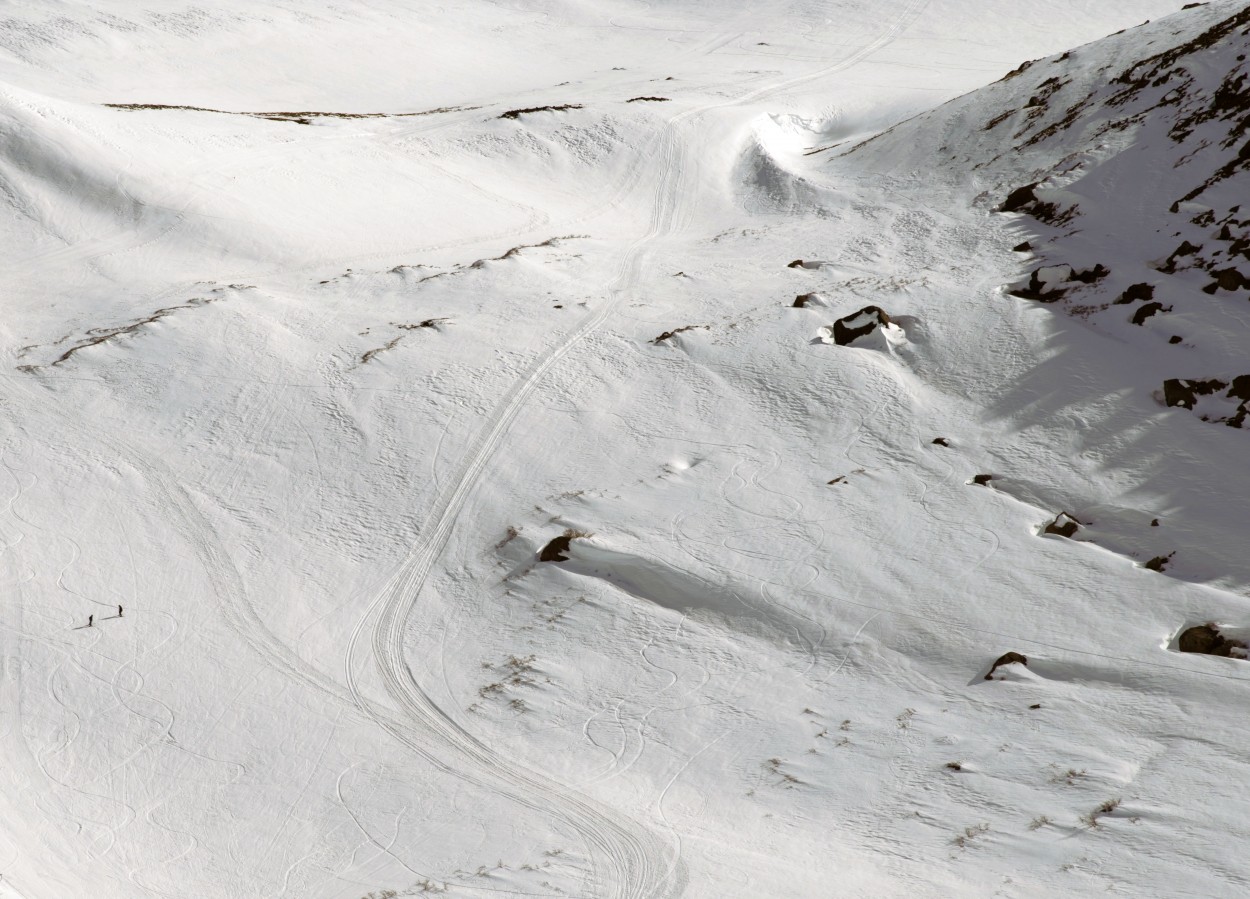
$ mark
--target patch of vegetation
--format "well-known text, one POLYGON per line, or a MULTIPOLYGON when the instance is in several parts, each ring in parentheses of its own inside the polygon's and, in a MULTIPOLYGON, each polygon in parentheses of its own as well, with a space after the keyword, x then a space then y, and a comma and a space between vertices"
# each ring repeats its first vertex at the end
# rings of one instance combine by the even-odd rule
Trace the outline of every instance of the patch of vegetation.
POLYGON ((1099 818, 1110 815, 1116 811, 1122 803, 1118 797, 1104 802, 1091 812, 1081 817, 1081 821, 1090 828, 1096 828, 1099 824, 1099 818))
POLYGON ((955 836, 952 841, 955 846, 961 849, 966 849, 975 840, 979 837, 989 832, 991 826, 987 823, 982 823, 964 828, 963 832, 955 836))

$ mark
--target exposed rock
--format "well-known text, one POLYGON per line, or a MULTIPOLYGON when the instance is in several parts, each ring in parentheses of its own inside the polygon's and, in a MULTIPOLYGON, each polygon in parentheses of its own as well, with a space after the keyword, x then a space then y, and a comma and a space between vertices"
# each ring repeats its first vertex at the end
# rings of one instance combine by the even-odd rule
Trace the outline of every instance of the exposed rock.
POLYGON ((1079 271, 1074 270, 1069 280, 1076 281, 1087 284, 1092 284, 1110 274, 1110 270, 1101 264, 1097 264, 1091 269, 1079 271))
POLYGON ((1202 415, 1203 420, 1226 424, 1231 427, 1243 428, 1250 414, 1250 374, 1236 376, 1229 382, 1219 379, 1196 380, 1170 379, 1164 382, 1164 397, 1166 405, 1194 410, 1198 397, 1223 393, 1225 399, 1234 405, 1231 414, 1216 417, 1206 414, 1202 415))
POLYGON ((949 440, 944 437, 935 437, 931 442, 932 444, 939 445, 945 447, 949 447, 950 445, 949 440))
POLYGON ((500 114, 497 118, 506 119, 518 119, 523 115, 545 112, 560 112, 579 109, 583 108, 582 104, 559 104, 528 108, 521 108, 509 110, 500 114))
POLYGON ((1045 302, 1053 302, 1061 298, 1067 290, 1056 285, 1072 280, 1073 272, 1071 266, 1066 265, 1042 266, 1031 273, 1027 287, 1014 289, 1008 292, 1015 297, 1045 302))
POLYGON ((832 334, 836 345, 847 345, 859 338, 871 333, 879 326, 888 326, 891 322, 889 315, 875 305, 871 305, 835 321, 832 327, 832 334))
POLYGON ((1006 212, 1014 212, 1022 210, 1027 205, 1037 202, 1038 198, 1033 190, 1038 186, 1038 181, 1013 190, 999 207, 999 211, 1006 212))
POLYGON ((1053 521, 1044 528, 1044 533, 1049 534, 1054 534, 1062 537, 1069 538, 1073 537, 1081 525, 1076 519, 1064 512, 1060 512, 1053 521))
POLYGON ((1077 212, 1076 206, 1061 210, 1057 203, 1043 201, 1034 193, 1039 183, 1035 182, 1016 189, 1010 193, 996 211, 1003 212, 1023 212, 1047 224, 1058 225, 1066 224, 1077 212))
POLYGON ((796 296, 796 297, 792 305, 793 308, 802 308, 806 307, 808 303, 819 299, 818 294, 814 293, 808 293, 796 296))
POLYGON ((1172 306, 1164 307, 1159 301, 1153 301, 1143 305, 1137 309, 1131 318, 1131 323, 1135 325, 1142 326, 1149 317, 1161 312, 1168 312, 1172 311, 1172 306))
POLYGON ((804 267, 804 260, 800 259, 796 259, 787 264, 787 268, 800 268, 804 267))
POLYGON ((1250 374, 1235 377, 1226 395, 1231 399, 1240 399, 1241 401, 1234 416, 1224 422, 1230 426, 1240 428, 1244 426, 1247 417, 1250 413, 1250 374))
POLYGON ((1195 245, 1186 240, 1167 258, 1167 260, 1158 270, 1169 274, 1176 272, 1176 261, 1180 258, 1192 255, 1196 253, 1201 249, 1201 245, 1195 245))
POLYGON ((985 680, 992 680, 994 672, 1000 667, 1011 664, 1020 664, 1027 667, 1028 663, 1027 657, 1022 654, 1015 652, 1007 652, 1001 656, 995 661, 990 670, 985 676, 985 680))
POLYGON ((1178 344, 1182 342, 1183 338, 1178 335, 1173 335, 1169 340, 1169 344, 1178 344))
POLYGON ((1025 241, 1013 247, 1013 252, 1030 252, 1032 249, 1031 242, 1025 241))
POLYGON ((1165 556, 1157 556, 1144 563, 1143 567, 1149 570, 1159 572, 1163 572, 1173 556, 1175 555, 1175 551, 1165 556))
POLYGON ((565 533, 552 539, 540 552, 539 560, 545 562, 560 562, 567 561, 572 537, 571 532, 567 531, 565 533))
POLYGON ((1199 625, 1187 629, 1179 636, 1177 648, 1183 653, 1220 654, 1216 651, 1225 641, 1216 628, 1210 625, 1199 625))
POLYGON ((1208 294, 1215 294, 1218 289, 1229 291, 1235 291, 1244 287, 1250 289, 1250 278, 1244 275, 1237 268, 1230 267, 1220 270, 1213 270, 1211 273, 1216 279, 1201 289, 1208 294))
POLYGON ((978 474, 973 477, 973 484, 983 486, 987 485, 993 478, 993 476, 989 474, 978 474))
POLYGON ((1213 394, 1228 387, 1228 383, 1217 379, 1201 380, 1167 379, 1163 386, 1166 406, 1193 409, 1198 396, 1204 396, 1213 394))
POLYGON ((1131 285, 1113 302, 1116 304, 1127 304, 1136 301, 1148 301, 1153 299, 1155 289, 1153 285, 1144 282, 1131 285))
POLYGON ((701 329, 707 329, 706 325, 689 325, 679 327, 661 334, 654 338, 651 342, 657 345, 678 335, 692 330, 701 329))
POLYGON ((1208 654, 1223 657, 1231 657, 1245 659, 1247 655, 1247 644, 1240 640, 1227 638, 1220 631, 1217 625, 1209 623, 1188 628, 1180 634, 1177 643, 1177 648, 1180 652, 1189 653, 1208 654))

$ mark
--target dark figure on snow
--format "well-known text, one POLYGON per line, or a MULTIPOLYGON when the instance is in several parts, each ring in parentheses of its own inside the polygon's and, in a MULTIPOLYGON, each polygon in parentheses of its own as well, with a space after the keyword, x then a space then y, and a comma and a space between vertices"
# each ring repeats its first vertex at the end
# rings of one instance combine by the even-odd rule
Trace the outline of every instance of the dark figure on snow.
POLYGON ((89 615, 88 622, 88 627, 93 627, 93 621, 94 615, 89 615))
POLYGON ((118 609, 118 616, 116 616, 120 618, 123 617, 123 606, 119 604, 118 609))

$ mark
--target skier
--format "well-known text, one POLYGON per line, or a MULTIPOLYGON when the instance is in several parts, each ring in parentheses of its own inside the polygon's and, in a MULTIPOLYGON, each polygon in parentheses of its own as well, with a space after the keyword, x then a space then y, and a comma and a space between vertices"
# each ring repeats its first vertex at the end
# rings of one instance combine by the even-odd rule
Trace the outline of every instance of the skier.
POLYGON ((93 627, 93 621, 94 615, 89 615, 88 622, 88 627, 93 627))
POLYGON ((118 616, 116 616, 120 618, 123 617, 123 606, 119 604, 118 609, 118 616))

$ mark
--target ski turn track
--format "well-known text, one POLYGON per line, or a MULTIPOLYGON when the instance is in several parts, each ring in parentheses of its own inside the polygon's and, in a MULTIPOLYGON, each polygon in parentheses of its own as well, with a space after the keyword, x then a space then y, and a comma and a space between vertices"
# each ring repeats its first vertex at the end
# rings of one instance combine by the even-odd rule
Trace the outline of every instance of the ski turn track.
POLYGON ((659 138, 661 161, 649 231, 629 247, 605 303, 554 346, 538 357, 512 386, 484 424, 426 518, 421 541, 377 595, 350 638, 344 660, 346 681, 359 707, 402 743, 446 772, 501 794, 527 808, 566 822, 586 839, 595 869, 594 895, 606 899, 655 899, 681 896, 688 880, 679 854, 649 829, 616 811, 503 758, 453 720, 420 686, 403 656, 403 635, 428 577, 446 546, 462 510, 514 420, 547 372, 612 314, 626 294, 639 283, 648 249, 656 240, 681 225, 684 165, 677 138, 678 125, 709 111, 755 101, 792 87, 850 68, 891 42, 922 12, 928 0, 913 0, 882 33, 830 66, 750 92, 740 98, 688 110, 668 120, 659 138), (392 717, 363 695, 355 678, 362 639, 371 619, 373 659, 386 691, 402 718, 392 717))

